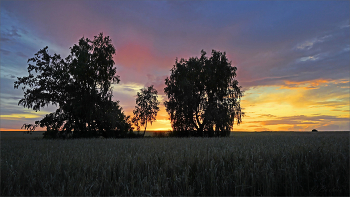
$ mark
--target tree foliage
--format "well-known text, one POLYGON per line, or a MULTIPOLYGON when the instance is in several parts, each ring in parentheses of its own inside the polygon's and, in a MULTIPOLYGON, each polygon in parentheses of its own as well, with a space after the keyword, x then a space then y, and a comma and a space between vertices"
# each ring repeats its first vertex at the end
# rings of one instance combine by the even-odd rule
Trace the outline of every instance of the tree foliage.
POLYGON ((23 85, 24 96, 18 104, 37 111, 46 106, 51 105, 55 105, 59 107, 56 111, 46 115, 42 120, 36 121, 34 125, 25 123, 24 127, 30 130, 34 130, 37 126, 46 127, 47 131, 43 134, 47 137, 92 137, 96 136, 115 137, 124 136, 132 130, 129 118, 124 115, 121 108, 117 102, 112 101, 112 93, 111 84, 119 83, 120 79, 116 72, 114 65, 113 57, 115 50, 110 38, 101 33, 92 40, 83 37, 79 41, 79 43, 70 48, 70 55, 63 60, 59 54, 48 55, 48 46, 38 51, 33 58, 28 59, 28 77, 19 77, 14 86, 16 89, 23 85))
POLYGON ((149 121, 152 125, 152 122, 156 120, 156 117, 159 110, 159 103, 157 97, 157 90, 151 85, 152 86, 145 88, 139 90, 142 92, 138 92, 137 95, 136 102, 137 106, 135 106, 135 110, 133 110, 134 117, 133 118, 133 122, 137 127, 138 131, 140 128, 140 126, 144 126, 144 131, 143 135, 145 135, 147 124, 149 121))
POLYGON ((237 80, 235 79, 237 68, 231 65, 231 63, 227 58, 225 53, 213 50, 210 58, 206 57, 206 52, 202 50, 200 58, 192 57, 188 60, 182 59, 180 61, 176 60, 175 64, 171 70, 171 75, 165 81, 166 86, 164 90, 169 100, 165 102, 166 109, 169 114, 173 130, 180 136, 229 136, 235 120, 237 124, 241 123, 243 113, 240 106, 240 100, 243 94, 237 80))

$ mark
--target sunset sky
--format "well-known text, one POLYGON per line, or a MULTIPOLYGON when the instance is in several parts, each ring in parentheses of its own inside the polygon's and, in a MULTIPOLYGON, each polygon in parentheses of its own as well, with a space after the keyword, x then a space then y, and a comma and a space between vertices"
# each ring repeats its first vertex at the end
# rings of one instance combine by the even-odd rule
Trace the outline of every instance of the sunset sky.
POLYGON ((157 119, 147 130, 171 130, 170 120, 163 104, 166 98, 164 94, 164 79, 169 75, 176 58, 186 58, 198 56, 203 48, 209 55, 212 49, 225 52, 232 64, 238 68, 237 79, 245 92, 241 104, 246 115, 239 126, 234 126, 234 131, 310 131, 315 128, 321 131, 339 131, 350 130, 350 90, 349 86, 350 68, 350 31, 349 27, 350 10, 350 1, 52 1, 32 1, 0 1, 1 42, 0 46, 1 84, 0 94, 1 104, 0 114, 1 118, 0 126, 1 130, 20 130, 23 123, 33 123, 54 110, 54 107, 48 107, 38 112, 16 105, 23 96, 22 89, 14 89, 14 81, 19 77, 27 76, 27 62, 38 50, 47 46, 50 54, 58 53, 65 58, 70 51, 69 47, 73 46, 83 36, 91 39, 101 32, 111 37, 116 53, 114 59, 121 82, 113 86, 113 100, 119 100, 125 114, 131 116, 135 105, 136 93, 142 88, 153 84, 158 91, 161 104, 157 119))

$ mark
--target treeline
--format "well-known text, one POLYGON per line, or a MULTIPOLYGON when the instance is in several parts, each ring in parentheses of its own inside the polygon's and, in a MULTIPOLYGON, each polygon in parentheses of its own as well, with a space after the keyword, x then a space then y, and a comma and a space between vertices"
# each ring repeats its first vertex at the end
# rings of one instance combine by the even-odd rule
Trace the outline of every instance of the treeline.
MULTIPOLYGON (((33 58, 28 59, 28 76, 19 78, 14 84, 15 89, 21 87, 24 93, 24 97, 17 104, 37 111, 48 105, 55 105, 59 108, 33 124, 24 124, 22 128, 26 129, 30 132, 34 131, 38 126, 47 128, 43 138, 86 138, 102 136, 106 138, 139 137, 144 136, 148 123, 152 124, 156 119, 159 109, 158 92, 154 89, 153 85, 142 89, 137 93, 136 106, 132 117, 125 115, 118 101, 112 101, 112 84, 120 83, 120 78, 117 74, 114 59, 115 49, 110 38, 101 33, 92 40, 82 37, 77 44, 70 48, 70 54, 64 59, 59 54, 50 55, 47 47, 38 51, 33 58), (140 127, 144 127, 144 133, 134 133, 135 128, 140 132, 140 127)), ((237 68, 232 66, 225 53, 213 50, 211 57, 207 57, 205 51, 201 51, 201 58, 193 57, 186 59, 177 60, 171 70, 170 76, 166 78, 164 91, 168 98, 164 103, 170 118, 173 131, 171 136, 229 136, 235 122, 239 124, 244 114, 241 110, 240 101, 243 93, 235 78, 237 68)))

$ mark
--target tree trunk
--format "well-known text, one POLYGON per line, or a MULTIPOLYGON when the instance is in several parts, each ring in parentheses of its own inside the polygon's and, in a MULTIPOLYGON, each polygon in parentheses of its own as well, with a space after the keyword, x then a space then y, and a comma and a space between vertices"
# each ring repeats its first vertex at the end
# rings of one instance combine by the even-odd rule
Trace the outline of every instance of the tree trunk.
POLYGON ((198 128, 197 133, 199 137, 203 137, 203 134, 204 130, 203 132, 204 128, 204 124, 200 124, 199 129, 198 128))
POLYGON ((145 134, 147 126, 147 121, 146 119, 145 131, 144 129, 143 138, 145 135, 145 134))

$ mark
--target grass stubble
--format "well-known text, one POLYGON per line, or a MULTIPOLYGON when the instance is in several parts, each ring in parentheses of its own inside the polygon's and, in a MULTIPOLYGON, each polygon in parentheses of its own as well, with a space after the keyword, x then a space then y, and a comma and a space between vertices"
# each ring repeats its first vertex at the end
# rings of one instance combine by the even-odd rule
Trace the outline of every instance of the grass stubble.
POLYGON ((149 195, 162 195, 166 196, 183 195, 200 195, 213 196, 236 195, 244 196, 257 195, 275 196, 280 195, 320 195, 349 196, 349 132, 309 133, 296 133, 256 133, 234 134, 227 138, 156 138, 134 139, 89 139, 67 140, 1 140, 1 196, 36 196, 61 195, 65 196, 120 195, 132 196, 149 195))

